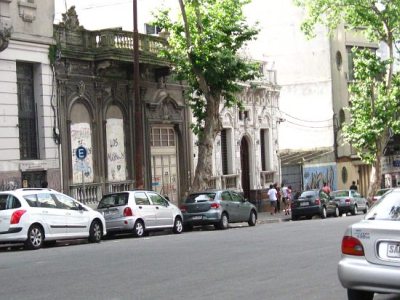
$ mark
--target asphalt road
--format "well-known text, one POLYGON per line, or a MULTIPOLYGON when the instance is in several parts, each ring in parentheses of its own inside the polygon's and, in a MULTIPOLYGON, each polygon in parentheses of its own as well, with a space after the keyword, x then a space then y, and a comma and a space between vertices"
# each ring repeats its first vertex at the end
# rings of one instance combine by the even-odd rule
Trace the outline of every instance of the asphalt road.
MULTIPOLYGON (((0 272, 1 280, 0 299, 140 299, 271 299, 275 300, 284 299, 347 299, 345 290, 341 287, 336 274, 337 263, 340 258, 340 245, 343 232, 348 225, 359 220, 362 216, 321 219, 258 225, 254 227, 240 226, 224 231, 209 229, 195 231, 178 235, 161 233, 138 239, 127 236, 106 240, 99 244, 89 244, 84 241, 67 243, 59 243, 55 246, 34 251, 0 248, 0 272)), ((379 296, 375 299, 397 299, 390 296, 379 296)))

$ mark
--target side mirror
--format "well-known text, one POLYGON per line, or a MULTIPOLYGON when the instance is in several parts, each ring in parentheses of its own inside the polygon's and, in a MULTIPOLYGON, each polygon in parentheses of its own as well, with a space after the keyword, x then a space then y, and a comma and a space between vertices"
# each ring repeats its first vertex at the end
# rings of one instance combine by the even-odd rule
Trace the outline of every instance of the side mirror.
POLYGON ((170 201, 169 197, 166 195, 164 195, 164 198, 169 201, 170 201))
POLYGON ((80 203, 78 206, 78 210, 84 210, 84 208, 80 203))

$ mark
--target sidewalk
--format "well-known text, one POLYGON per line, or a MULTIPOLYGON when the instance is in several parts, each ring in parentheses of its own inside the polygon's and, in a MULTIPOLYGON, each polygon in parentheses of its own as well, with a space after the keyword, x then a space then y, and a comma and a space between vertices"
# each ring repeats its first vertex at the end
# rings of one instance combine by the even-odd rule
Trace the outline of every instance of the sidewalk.
POLYGON ((286 214, 282 211, 276 214, 272 215, 271 216, 270 212, 258 212, 258 218, 257 222, 258 224, 275 223, 283 222, 291 220, 291 215, 284 215, 286 214))

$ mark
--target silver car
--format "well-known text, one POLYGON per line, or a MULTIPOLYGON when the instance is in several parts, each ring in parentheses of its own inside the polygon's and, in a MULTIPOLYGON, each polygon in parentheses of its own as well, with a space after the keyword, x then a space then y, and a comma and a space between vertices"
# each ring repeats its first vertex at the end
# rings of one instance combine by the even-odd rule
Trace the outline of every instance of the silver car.
POLYGON ((256 207, 245 199, 243 197, 240 193, 230 190, 211 190, 190 194, 185 200, 184 204, 180 208, 183 214, 184 220, 184 225, 186 229, 190 230, 196 225, 213 225, 218 229, 224 229, 228 228, 229 223, 242 222, 248 222, 249 226, 255 226, 257 219, 257 211, 256 207))
POLYGON ((330 195, 338 205, 339 210, 341 214, 346 213, 350 213, 354 215, 358 214, 358 211, 362 211, 367 214, 368 208, 368 203, 367 199, 361 196, 357 191, 353 190, 337 190, 330 193, 330 195))
POLYGON ((342 241, 342 257, 338 266, 338 275, 343 287, 347 288, 348 299, 373 299, 374 293, 391 293, 400 294, 400 189, 397 188, 385 194, 371 209, 366 216, 364 220, 350 226, 346 231, 342 241))
POLYGON ((152 230, 172 229, 174 233, 181 233, 183 230, 183 218, 179 208, 157 193, 153 191, 135 190, 108 194, 103 196, 98 205, 97 210, 104 215, 108 234, 120 232, 132 232, 135 236, 140 237, 152 230))

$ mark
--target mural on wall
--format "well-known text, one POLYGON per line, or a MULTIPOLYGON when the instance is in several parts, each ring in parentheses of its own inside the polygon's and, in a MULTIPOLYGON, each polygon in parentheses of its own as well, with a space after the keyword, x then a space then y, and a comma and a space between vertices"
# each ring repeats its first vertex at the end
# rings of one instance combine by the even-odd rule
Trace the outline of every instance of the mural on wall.
POLYGON ((93 166, 92 143, 91 139, 92 135, 90 125, 89 123, 76 123, 71 125, 71 135, 72 159, 73 181, 74 184, 80 184, 84 181, 86 183, 92 183, 94 178, 93 175, 93 166), (85 147, 87 151, 87 155, 85 159, 81 160, 76 157, 76 149, 80 146, 85 147))
POLYGON ((123 120, 121 119, 107 119, 106 127, 107 139, 107 151, 108 173, 108 181, 122 181, 126 180, 126 162, 125 157, 126 157, 124 141, 123 120))
POLYGON ((308 166, 310 167, 305 166, 303 170, 303 179, 304 189, 306 190, 320 188, 323 186, 323 182, 326 182, 332 190, 337 190, 337 180, 336 167, 333 163, 332 165, 316 166, 308 166))

